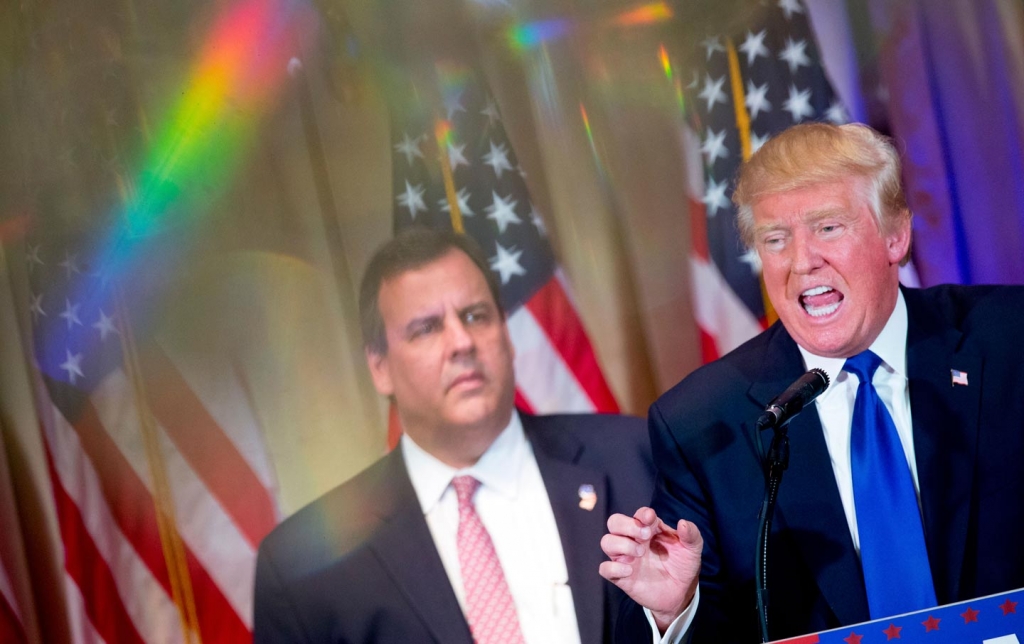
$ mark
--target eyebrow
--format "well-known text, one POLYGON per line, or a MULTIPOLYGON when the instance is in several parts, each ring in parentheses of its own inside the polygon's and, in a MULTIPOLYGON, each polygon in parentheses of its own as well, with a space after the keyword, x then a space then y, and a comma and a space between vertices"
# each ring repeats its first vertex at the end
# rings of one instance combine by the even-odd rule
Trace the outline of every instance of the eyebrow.
MULTIPOLYGON (((827 218, 840 216, 844 219, 850 219, 842 207, 825 206, 806 213, 801 219, 800 223, 815 223, 827 218)), ((777 224, 771 224, 755 227, 754 234, 759 235, 768 232, 788 229, 789 225, 777 224)))
MULTIPOLYGON (((433 313, 411 319, 405 326, 404 330, 406 334, 410 333, 415 327, 425 324, 443 319, 443 314, 433 313)), ((480 300, 458 309, 456 312, 460 317, 470 312, 482 310, 496 310, 496 307, 491 303, 485 300, 480 300)))

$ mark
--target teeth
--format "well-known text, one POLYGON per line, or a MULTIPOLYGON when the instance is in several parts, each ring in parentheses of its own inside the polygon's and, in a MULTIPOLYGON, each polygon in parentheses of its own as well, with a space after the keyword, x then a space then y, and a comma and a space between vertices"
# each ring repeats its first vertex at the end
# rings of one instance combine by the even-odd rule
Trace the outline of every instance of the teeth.
POLYGON ((803 297, 807 297, 826 293, 834 289, 830 287, 824 285, 809 289, 805 291, 800 295, 803 297))
POLYGON ((813 307, 805 305, 805 309, 810 316, 814 317, 820 317, 828 315, 835 311, 839 307, 840 303, 836 302, 829 305, 821 307, 813 307))

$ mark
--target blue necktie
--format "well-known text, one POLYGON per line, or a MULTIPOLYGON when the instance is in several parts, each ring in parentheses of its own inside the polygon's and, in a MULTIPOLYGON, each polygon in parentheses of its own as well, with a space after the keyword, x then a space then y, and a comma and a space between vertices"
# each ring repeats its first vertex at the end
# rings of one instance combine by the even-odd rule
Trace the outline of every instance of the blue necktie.
POLYGON ((882 360, 869 350, 847 359, 843 369, 857 376, 860 382, 854 406, 851 434, 851 461, 855 504, 863 573, 871 618, 875 619, 932 607, 936 602, 920 513, 910 470, 893 420, 871 382, 882 360))

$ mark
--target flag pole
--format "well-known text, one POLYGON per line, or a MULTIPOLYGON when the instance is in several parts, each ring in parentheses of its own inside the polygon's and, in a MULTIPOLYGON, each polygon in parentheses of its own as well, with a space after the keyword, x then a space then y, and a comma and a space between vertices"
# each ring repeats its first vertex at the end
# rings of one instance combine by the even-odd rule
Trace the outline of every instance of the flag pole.
POLYGON ((439 164, 441 168, 446 197, 449 207, 450 218, 453 230, 459 234, 465 234, 462 215, 459 205, 448 154, 446 140, 450 133, 450 123, 435 115, 435 139, 437 144, 439 164))
POLYGON ((178 613, 185 644, 202 642, 193 590, 184 547, 177 526, 176 513, 170 481, 160 449, 158 429, 147 401, 145 386, 139 364, 138 351, 121 288, 116 285, 116 298, 121 334, 123 365, 129 381, 138 416, 141 433, 152 482, 152 489, 159 535, 170 581, 172 598, 178 613))
MULTIPOLYGON (((726 45, 730 79, 736 124, 741 144, 743 161, 748 161, 752 155, 750 116, 747 111, 744 91, 738 57, 735 46, 731 38, 726 38, 726 45)), ((768 296, 762 274, 758 274, 758 278, 765 315, 768 325, 772 324, 779 318, 768 296)))

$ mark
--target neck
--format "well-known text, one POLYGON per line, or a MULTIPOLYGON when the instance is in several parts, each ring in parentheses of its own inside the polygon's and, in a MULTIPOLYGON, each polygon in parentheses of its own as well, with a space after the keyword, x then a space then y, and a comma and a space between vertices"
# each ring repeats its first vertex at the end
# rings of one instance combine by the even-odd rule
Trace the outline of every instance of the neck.
POLYGON ((403 421, 403 425, 410 438, 425 451, 443 463, 455 469, 467 468, 475 465, 506 428, 511 420, 511 410, 502 418, 469 426, 445 426, 427 429, 403 421))

